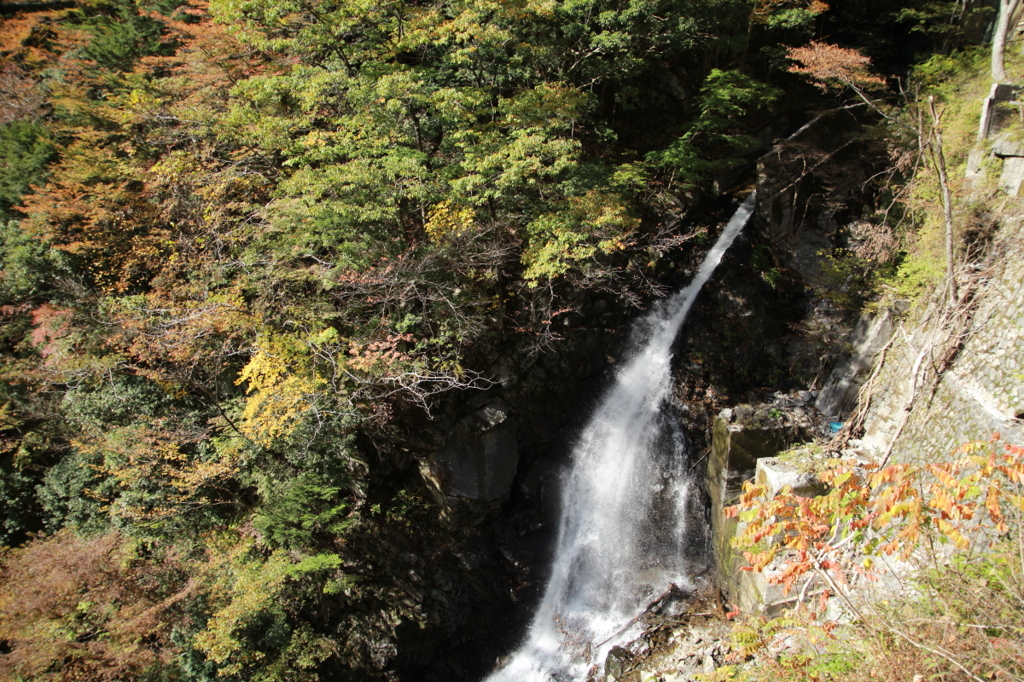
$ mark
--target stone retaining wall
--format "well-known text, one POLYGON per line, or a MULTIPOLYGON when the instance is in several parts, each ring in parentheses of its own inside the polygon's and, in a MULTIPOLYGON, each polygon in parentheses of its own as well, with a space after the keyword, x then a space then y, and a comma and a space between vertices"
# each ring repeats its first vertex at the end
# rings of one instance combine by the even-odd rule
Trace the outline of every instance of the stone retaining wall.
MULTIPOLYGON (((1024 443, 1020 417, 1024 411, 1024 230, 1021 219, 1015 219, 1004 226, 997 238, 986 272, 978 273, 988 277, 977 297, 977 305, 956 359, 936 384, 931 378, 941 361, 934 351, 923 358, 915 399, 904 427, 893 446, 892 457, 895 461, 922 463, 944 457, 964 441, 989 439, 995 431, 1007 442, 1024 443)), ((909 332, 899 329, 875 384, 870 407, 866 415, 864 445, 882 452, 897 433, 910 394, 914 364, 922 349, 937 333, 938 321, 934 306, 924 314, 924 322, 909 332)))

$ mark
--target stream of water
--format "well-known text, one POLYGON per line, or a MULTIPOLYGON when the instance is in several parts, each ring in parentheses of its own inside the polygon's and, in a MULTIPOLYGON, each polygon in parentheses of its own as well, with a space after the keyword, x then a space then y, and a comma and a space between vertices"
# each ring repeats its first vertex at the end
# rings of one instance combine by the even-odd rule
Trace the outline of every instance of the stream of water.
POLYGON ((706 538, 707 530, 688 528, 694 521, 692 499, 695 484, 687 471, 686 441, 670 401, 672 345, 698 294, 754 211, 755 195, 751 194, 735 212, 689 285, 662 302, 634 323, 628 345, 630 353, 575 445, 563 491, 563 501, 551 575, 525 641, 503 668, 490 676, 487 682, 580 682, 592 664, 601 664, 611 647, 636 635, 627 624, 671 583, 685 589, 693 586, 688 564, 693 533, 706 538))

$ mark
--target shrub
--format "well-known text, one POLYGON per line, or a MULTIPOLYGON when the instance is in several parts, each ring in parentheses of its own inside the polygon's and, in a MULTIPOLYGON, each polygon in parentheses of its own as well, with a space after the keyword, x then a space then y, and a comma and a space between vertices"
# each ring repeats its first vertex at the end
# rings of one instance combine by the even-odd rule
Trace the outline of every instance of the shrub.
POLYGON ((776 623, 747 617, 734 630, 737 655, 757 657, 758 667, 728 668, 707 679, 811 679, 867 679, 906 680, 915 673, 934 674, 937 679, 1022 679, 1024 663, 1024 447, 1002 443, 997 433, 989 442, 971 442, 960 447, 951 461, 920 466, 855 467, 848 462, 820 475, 832 487, 829 493, 812 499, 784 491, 772 500, 763 499, 764 489, 748 484, 739 504, 726 512, 746 523, 733 543, 745 550, 746 570, 761 571, 774 561, 782 569, 767 580, 790 589, 799 579, 814 576, 825 586, 817 607, 802 604, 806 587, 801 591, 796 612, 776 623), (861 599, 853 586, 858 575, 873 580, 883 572, 876 560, 892 554, 916 566, 907 594, 876 604, 861 599), (844 627, 823 619, 828 594, 838 595, 856 621, 844 627), (843 656, 864 651, 864 665, 846 667, 843 656), (807 656, 827 653, 828 671, 807 656), (830 642, 842 634, 839 654, 830 642))

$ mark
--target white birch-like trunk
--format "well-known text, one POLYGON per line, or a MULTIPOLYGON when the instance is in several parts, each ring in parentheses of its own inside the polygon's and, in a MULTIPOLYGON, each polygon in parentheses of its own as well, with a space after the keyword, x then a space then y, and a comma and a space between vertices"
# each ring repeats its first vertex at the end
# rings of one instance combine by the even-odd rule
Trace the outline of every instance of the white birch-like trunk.
POLYGON ((999 13, 992 42, 991 57, 991 64, 992 78, 995 83, 1004 83, 1006 79, 1004 61, 1006 43, 1011 27, 1011 18, 1016 16, 1021 0, 999 0, 999 13))

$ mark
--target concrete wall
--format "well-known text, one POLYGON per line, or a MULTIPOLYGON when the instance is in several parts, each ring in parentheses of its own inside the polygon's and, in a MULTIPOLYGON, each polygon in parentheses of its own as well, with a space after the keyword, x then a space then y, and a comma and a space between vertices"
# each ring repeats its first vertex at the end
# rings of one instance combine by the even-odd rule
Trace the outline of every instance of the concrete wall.
MULTIPOLYGON (((947 460, 953 450, 966 441, 987 440, 998 430, 1003 440, 1024 445, 1024 218, 1006 221, 995 239, 989 261, 973 271, 979 286, 969 323, 961 327, 962 339, 956 358, 946 366, 942 356, 948 344, 932 343, 944 337, 937 304, 902 318, 888 311, 882 319, 864 321, 852 342, 859 357, 838 368, 834 391, 822 391, 817 401, 837 410, 852 409, 849 397, 873 370, 871 362, 892 338, 873 383, 870 406, 865 417, 862 446, 848 451, 875 460, 893 443, 891 461, 922 463, 947 460), (934 344, 934 351, 924 355, 919 367, 920 380, 912 387, 913 368, 922 349, 934 344)), ((737 571, 739 559, 728 543, 737 530, 737 521, 725 518, 721 510, 736 501, 742 481, 753 476, 755 466, 766 472, 767 458, 810 435, 775 429, 754 408, 739 405, 735 410, 726 410, 714 421, 712 453, 708 464, 708 486, 712 501, 712 516, 721 578, 733 601, 748 611, 770 613, 785 602, 776 586, 767 585, 765 576, 737 571)))
POLYGON ((715 552, 722 586, 737 600, 748 602, 761 599, 765 588, 762 578, 739 570, 742 556, 732 549, 730 541, 736 534, 738 520, 724 517, 724 509, 736 502, 742 490, 743 482, 753 478, 758 463, 787 449, 794 443, 803 442, 812 439, 813 424, 804 414, 782 413, 769 403, 755 406, 743 405, 722 411, 713 421, 712 448, 707 467, 707 485, 712 505, 711 517, 715 552))

